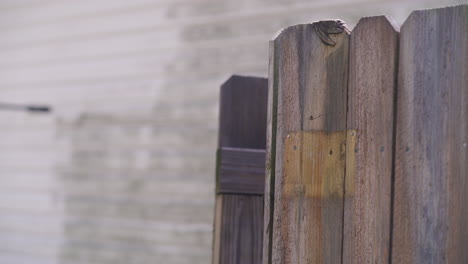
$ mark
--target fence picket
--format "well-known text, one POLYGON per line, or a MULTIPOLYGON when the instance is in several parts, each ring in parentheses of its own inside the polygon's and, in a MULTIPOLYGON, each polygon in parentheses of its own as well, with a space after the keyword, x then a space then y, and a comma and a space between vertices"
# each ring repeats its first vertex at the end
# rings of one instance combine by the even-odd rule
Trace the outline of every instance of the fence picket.
POLYGON ((350 57, 348 93, 348 108, 347 119, 348 137, 355 139, 355 148, 347 147, 347 153, 348 161, 346 170, 343 253, 343 263, 389 263, 390 241, 392 164, 394 140, 394 104, 397 74, 398 34, 396 27, 384 16, 362 18, 352 32, 350 38, 350 57), (354 157, 353 161, 348 157, 354 157))
POLYGON ((468 5, 418 11, 413 12, 401 28, 397 109, 395 188, 393 243, 392 263, 468 263, 468 159, 467 155, 468 121, 468 5))
POLYGON ((264 233, 266 238, 264 263, 337 263, 341 261, 343 201, 344 162, 340 161, 342 145, 346 140, 346 110, 349 34, 341 21, 322 21, 316 23, 289 27, 281 32, 270 44, 270 91, 267 155, 267 183, 265 224, 266 228, 264 233), (314 156, 307 156, 307 151, 316 145, 321 147, 314 156), (322 159, 328 160, 324 166, 321 162, 322 159), (294 163, 294 158, 299 158, 298 162, 294 163), (336 152, 328 154, 331 149, 336 152), (321 140, 327 143, 321 144, 321 140))

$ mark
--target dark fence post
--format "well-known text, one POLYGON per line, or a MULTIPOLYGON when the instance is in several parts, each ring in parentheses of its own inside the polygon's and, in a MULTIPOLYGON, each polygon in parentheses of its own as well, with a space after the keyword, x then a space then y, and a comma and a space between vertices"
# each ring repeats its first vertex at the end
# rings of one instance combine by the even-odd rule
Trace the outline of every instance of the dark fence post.
POLYGON ((246 77, 234 75, 221 86, 220 103, 219 135, 216 176, 216 202, 214 231, 213 264, 257 264, 262 262, 263 204, 265 165, 265 157, 267 106, 268 82, 267 78, 246 77))

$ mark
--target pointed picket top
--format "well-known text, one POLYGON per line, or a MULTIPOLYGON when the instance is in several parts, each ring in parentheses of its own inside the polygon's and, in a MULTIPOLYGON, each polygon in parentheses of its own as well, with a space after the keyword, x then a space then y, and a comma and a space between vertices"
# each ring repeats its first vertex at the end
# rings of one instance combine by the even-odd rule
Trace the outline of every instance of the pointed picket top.
POLYGON ((379 16, 362 17, 358 22, 354 28, 353 31, 360 28, 361 27, 363 27, 363 24, 372 23, 380 23, 383 25, 387 25, 392 28, 393 32, 394 31, 399 33, 400 27, 396 21, 390 16, 385 15, 381 15, 379 16))
POLYGON ((464 12, 468 12, 468 6, 467 4, 463 4, 461 5, 456 5, 439 8, 421 9, 412 11, 408 17, 402 25, 401 28, 407 27, 407 23, 408 24, 412 22, 410 21, 417 20, 422 16, 430 16, 434 15, 439 16, 448 16, 446 17, 452 16, 447 14, 451 14, 454 15, 457 13, 461 14, 464 12))
POLYGON ((398 27, 390 18, 383 16, 362 18, 353 30, 350 39, 350 49, 347 122, 348 136, 346 151, 346 168, 343 240, 343 264, 378 263, 388 263, 390 248, 392 163, 394 139, 395 99, 398 58, 398 27))

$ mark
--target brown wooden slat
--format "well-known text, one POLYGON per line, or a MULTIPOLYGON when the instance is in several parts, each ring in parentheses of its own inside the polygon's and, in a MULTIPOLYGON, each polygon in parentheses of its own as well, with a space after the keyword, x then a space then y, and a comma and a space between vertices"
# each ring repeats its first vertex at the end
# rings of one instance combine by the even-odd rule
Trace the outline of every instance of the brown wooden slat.
POLYGON ((392 263, 468 263, 468 154, 468 5, 413 12, 401 28, 397 109, 395 188, 393 243, 392 263))
POLYGON ((348 141, 347 158, 354 155, 354 160, 348 159, 346 170, 343 252, 343 263, 359 264, 364 263, 389 263, 390 241, 392 160, 394 127, 394 104, 397 74, 398 34, 396 27, 384 16, 362 18, 352 32, 350 38, 350 48, 347 126, 348 130, 348 137, 353 139, 355 143, 354 148, 348 141))
POLYGON ((223 240, 218 255, 215 256, 216 263, 237 263, 241 264, 246 263, 261 263, 262 253, 263 207, 263 198, 260 196, 228 194, 218 195, 217 202, 217 211, 220 212, 223 223, 220 227, 220 234, 223 240))
MULTIPOLYGON (((270 44, 270 89, 269 112, 271 116, 268 123, 267 176, 266 200, 265 235, 264 252, 267 252, 264 263, 288 264, 293 263, 340 263, 342 238, 344 165, 334 180, 336 185, 341 187, 339 194, 308 196, 306 192, 287 192, 284 184, 297 174, 285 174, 289 154, 285 153, 285 141, 289 133, 301 133, 305 131, 321 131, 326 137, 334 132, 346 132, 346 111, 349 35, 343 23, 335 21, 323 21, 318 23, 292 26, 282 31, 270 44)), ((346 141, 346 133, 337 133, 343 138, 332 141, 341 142, 346 141)), ((305 166, 308 164, 298 161, 297 166, 305 166)), ((326 183, 315 188, 326 188, 326 183)), ((317 175, 311 177, 322 179, 322 175, 317 175)), ((300 149, 308 146, 302 145, 295 148, 300 149)), ((310 135, 312 143, 316 136, 310 135)), ((310 173, 319 173, 319 169, 310 173)))
POLYGON ((248 194, 252 194, 263 195, 265 183, 265 149, 251 149, 229 148, 220 148, 219 153, 220 165, 218 173, 217 188, 217 193, 248 194))

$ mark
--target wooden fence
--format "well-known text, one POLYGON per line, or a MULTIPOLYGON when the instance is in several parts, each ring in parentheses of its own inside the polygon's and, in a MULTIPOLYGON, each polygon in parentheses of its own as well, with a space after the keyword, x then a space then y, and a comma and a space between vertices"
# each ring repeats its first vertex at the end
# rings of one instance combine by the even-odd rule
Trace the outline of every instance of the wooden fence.
MULTIPOLYGON (((468 264, 468 5, 413 12, 400 29, 386 16, 368 17, 361 19, 351 33, 340 20, 321 21, 309 24, 291 26, 281 31, 270 43, 270 60, 266 152, 266 180, 264 198, 263 251, 260 255, 259 242, 247 251, 232 249, 229 254, 252 254, 259 257, 252 262, 239 261, 239 256, 226 255, 226 259, 214 263, 259 263, 261 257, 264 264, 331 263, 457 263, 468 264)), ((254 233, 253 225, 231 224, 224 229, 222 219, 228 218, 237 223, 241 221, 220 207, 225 194, 218 194, 216 231, 232 234, 254 233), (248 226, 250 231, 238 230, 248 226)), ((221 98, 221 123, 225 117, 221 98)), ((218 187, 223 176, 218 170, 218 187)), ((217 234, 217 249, 222 235, 217 234)), ((238 244, 237 237, 229 237, 238 244)), ((224 157, 219 167, 222 172, 224 157)))
POLYGON ((233 76, 221 86, 220 105, 219 136, 217 162, 217 172, 215 222, 213 264, 257 264, 262 262, 263 198, 264 189, 266 128, 268 81, 264 78, 233 76))
POLYGON ((286 28, 271 41, 269 110, 272 115, 268 122, 267 157, 267 181, 265 199, 264 263, 399 263, 468 263, 468 172, 467 167, 468 113, 468 6, 461 6, 413 12, 398 32, 398 28, 385 16, 362 18, 351 33, 341 21, 325 21, 286 28))

